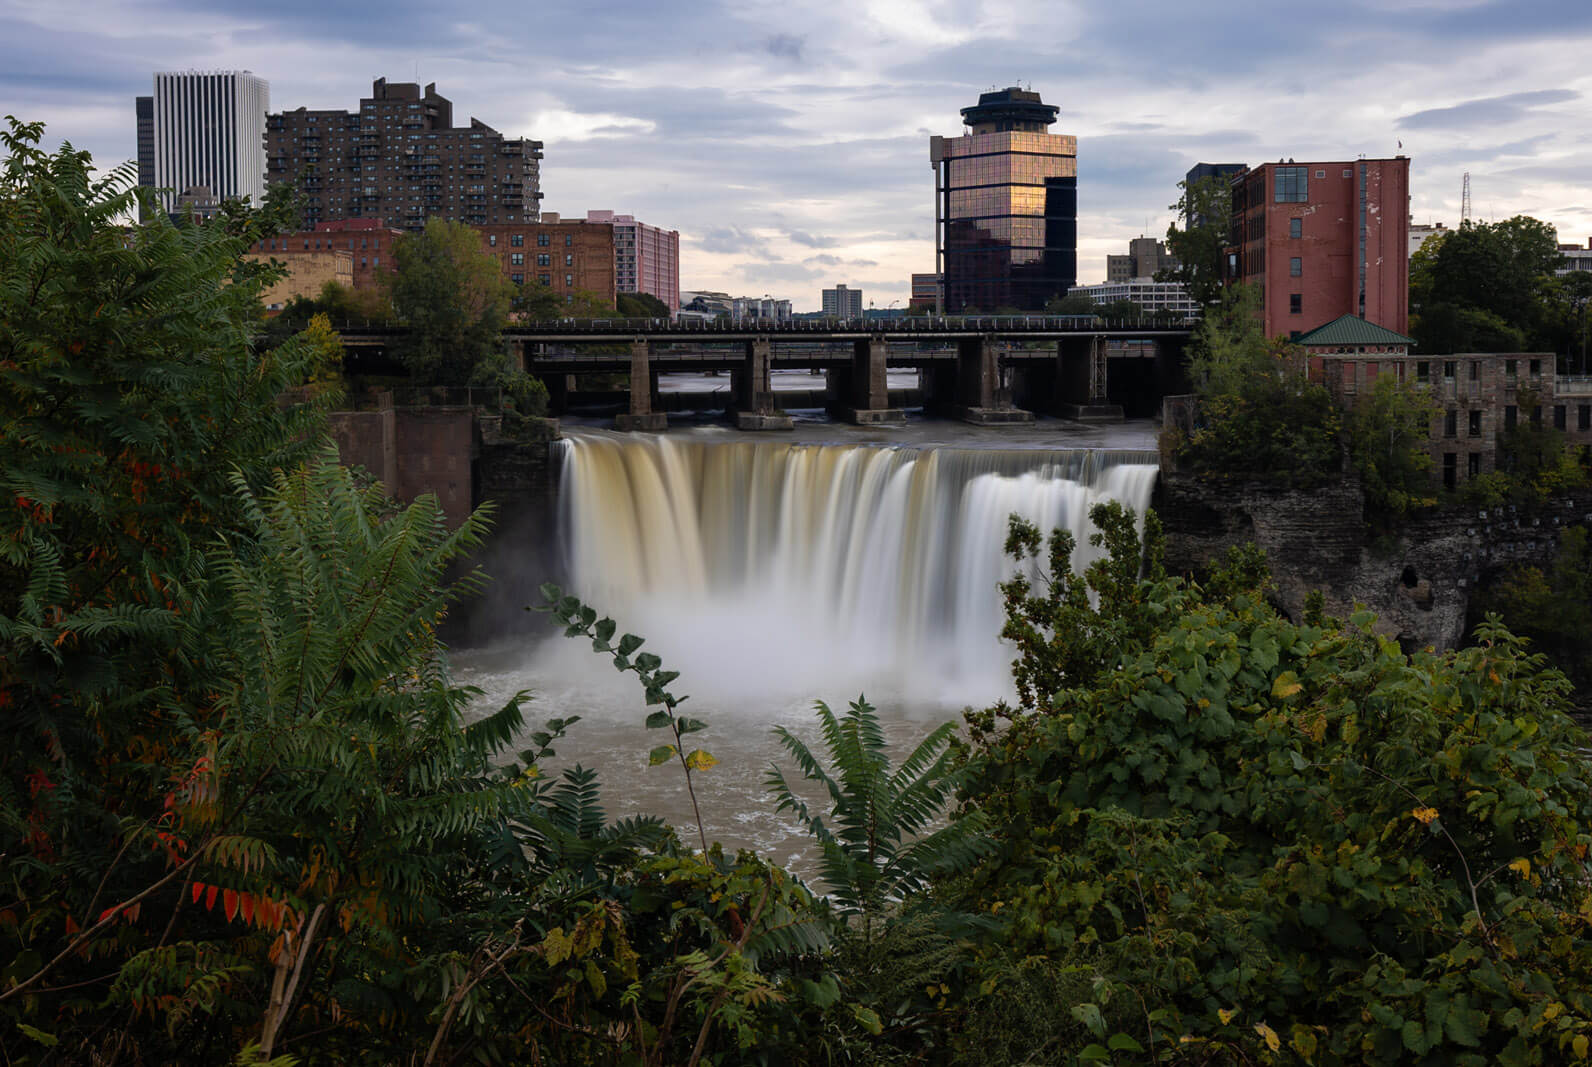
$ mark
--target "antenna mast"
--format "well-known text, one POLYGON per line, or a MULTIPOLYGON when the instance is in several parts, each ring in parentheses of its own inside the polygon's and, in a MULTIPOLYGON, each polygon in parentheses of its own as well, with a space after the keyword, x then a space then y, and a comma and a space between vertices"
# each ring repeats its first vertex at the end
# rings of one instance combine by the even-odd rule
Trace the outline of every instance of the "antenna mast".
POLYGON ((1467 170, 1463 175, 1462 191, 1461 226, 1470 221, 1472 208, 1470 174, 1467 170))

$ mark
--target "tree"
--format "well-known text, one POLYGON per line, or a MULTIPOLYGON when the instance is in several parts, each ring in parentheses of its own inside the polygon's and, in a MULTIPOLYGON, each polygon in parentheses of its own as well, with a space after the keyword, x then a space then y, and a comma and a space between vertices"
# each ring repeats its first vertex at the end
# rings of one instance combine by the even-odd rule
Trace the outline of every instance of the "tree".
POLYGON ((1498 223, 1468 223, 1429 242, 1412 258, 1410 300, 1417 314, 1411 331, 1421 349, 1430 352, 1517 350, 1543 341, 1544 299, 1555 271, 1561 263, 1554 228, 1527 216, 1516 216, 1498 223))
MULTIPOLYGON (((1592 833, 1592 771, 1572 752, 1579 730, 1564 713, 1567 682, 1495 621, 1481 626, 1472 649, 1407 655, 1372 630, 1372 618, 1285 620, 1267 605, 1268 576, 1249 550, 1202 587, 1164 576, 1151 546, 1139 579, 1140 545, 1122 541, 1107 570, 1089 572, 1091 630, 1123 635, 1098 670, 1053 671, 1052 650, 1072 656, 1078 616, 1059 617, 1047 640, 1024 647, 1018 666, 1042 683, 1024 707, 977 714, 965 792, 969 804, 990 819, 998 850, 949 896, 1002 922, 980 965, 960 980, 968 1016, 946 1039, 967 1054, 991 1032, 978 1017, 1026 989, 1011 979, 1018 961, 1045 959, 1052 993, 1069 991, 1069 1012, 1005 1013, 1009 1062, 1060 1049, 1090 1060, 1141 1049, 1134 1062, 1261 1062, 1283 1055, 1314 1063, 1559 1063, 1586 1057, 1592 1026, 1592 947, 1575 934, 1592 899, 1584 868, 1592 833)), ((1011 594, 1008 617, 1048 628, 1050 595, 1011 594)), ((1106 530, 1122 524, 1110 504, 1093 513, 1106 530)))
POLYGON ((1431 482, 1432 457, 1427 447, 1432 435, 1432 422, 1439 410, 1429 390, 1389 374, 1379 374, 1370 391, 1359 397, 1348 418, 1349 445, 1372 518, 1381 522, 1395 522, 1415 508, 1435 505, 1431 482))
POLYGON ((1047 301, 1044 310, 1047 315, 1096 315, 1099 309, 1093 298, 1081 293, 1069 293, 1065 296, 1054 297, 1047 301))
POLYGON ((1198 305, 1208 307, 1220 301, 1226 273, 1226 246, 1229 242, 1232 194, 1227 180, 1219 176, 1210 176, 1191 183, 1180 182, 1181 195, 1177 203, 1170 206, 1184 222, 1181 229, 1175 219, 1169 226, 1166 242, 1168 252, 1178 260, 1178 268, 1157 272, 1156 280, 1181 282, 1198 305))
POLYGON ((416 384, 483 384, 496 378, 499 370, 495 360, 504 350, 501 332, 510 309, 513 291, 496 260, 485 252, 475 231, 466 225, 433 217, 421 233, 403 235, 393 248, 396 270, 389 280, 393 312, 410 327, 398 353, 416 384))
POLYGON ((621 317, 638 318, 651 318, 670 319, 671 315, 667 305, 659 298, 650 293, 618 293, 616 310, 621 317))

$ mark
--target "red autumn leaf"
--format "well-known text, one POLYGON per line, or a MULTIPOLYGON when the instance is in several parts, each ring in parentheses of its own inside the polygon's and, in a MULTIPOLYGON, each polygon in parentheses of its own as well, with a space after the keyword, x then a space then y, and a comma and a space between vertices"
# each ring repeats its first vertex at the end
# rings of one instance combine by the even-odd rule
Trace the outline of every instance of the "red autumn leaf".
POLYGON ((255 910, 255 901, 253 895, 248 893, 239 893, 239 908, 246 923, 252 923, 255 910))
POLYGON ((204 884, 197 881, 192 883, 192 901, 197 904, 205 888, 204 884))
POLYGON ((213 910, 216 899, 219 891, 219 887, 215 885, 208 885, 207 889, 205 903, 206 910, 213 910))
POLYGON ((98 919, 98 922, 103 923, 107 918, 112 916, 117 912, 118 908, 115 906, 103 910, 98 919))
POLYGON ((68 914, 65 919, 65 931, 67 935, 73 935, 80 931, 80 927, 72 917, 68 914))
POLYGON ((137 919, 141 911, 141 902, 137 902, 125 908, 123 914, 125 920, 130 923, 137 919))
POLYGON ((230 920, 234 919, 238 910, 238 893, 230 888, 223 891, 224 908, 226 916, 230 920))

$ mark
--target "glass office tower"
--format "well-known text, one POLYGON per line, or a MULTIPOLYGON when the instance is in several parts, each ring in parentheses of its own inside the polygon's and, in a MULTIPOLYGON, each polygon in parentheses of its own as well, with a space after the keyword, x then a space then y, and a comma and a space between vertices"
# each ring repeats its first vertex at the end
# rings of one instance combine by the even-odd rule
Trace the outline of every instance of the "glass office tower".
POLYGON ((1010 308, 1039 312, 1050 298, 1065 295, 1076 282, 1076 137, 1046 133, 1060 109, 1043 103, 1038 93, 1014 87, 981 94, 978 104, 961 110, 968 132, 958 137, 931 137, 930 153, 936 176, 937 267, 944 277, 944 311, 949 314, 1010 308))

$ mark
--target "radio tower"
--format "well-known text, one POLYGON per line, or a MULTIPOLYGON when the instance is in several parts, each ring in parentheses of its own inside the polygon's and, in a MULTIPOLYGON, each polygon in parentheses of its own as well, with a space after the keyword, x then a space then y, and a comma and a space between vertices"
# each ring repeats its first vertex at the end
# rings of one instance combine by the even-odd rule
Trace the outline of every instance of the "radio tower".
POLYGON ((1461 226, 1470 221, 1471 215, 1471 195, 1470 176, 1469 172, 1464 172, 1463 177, 1462 189, 1461 226))

